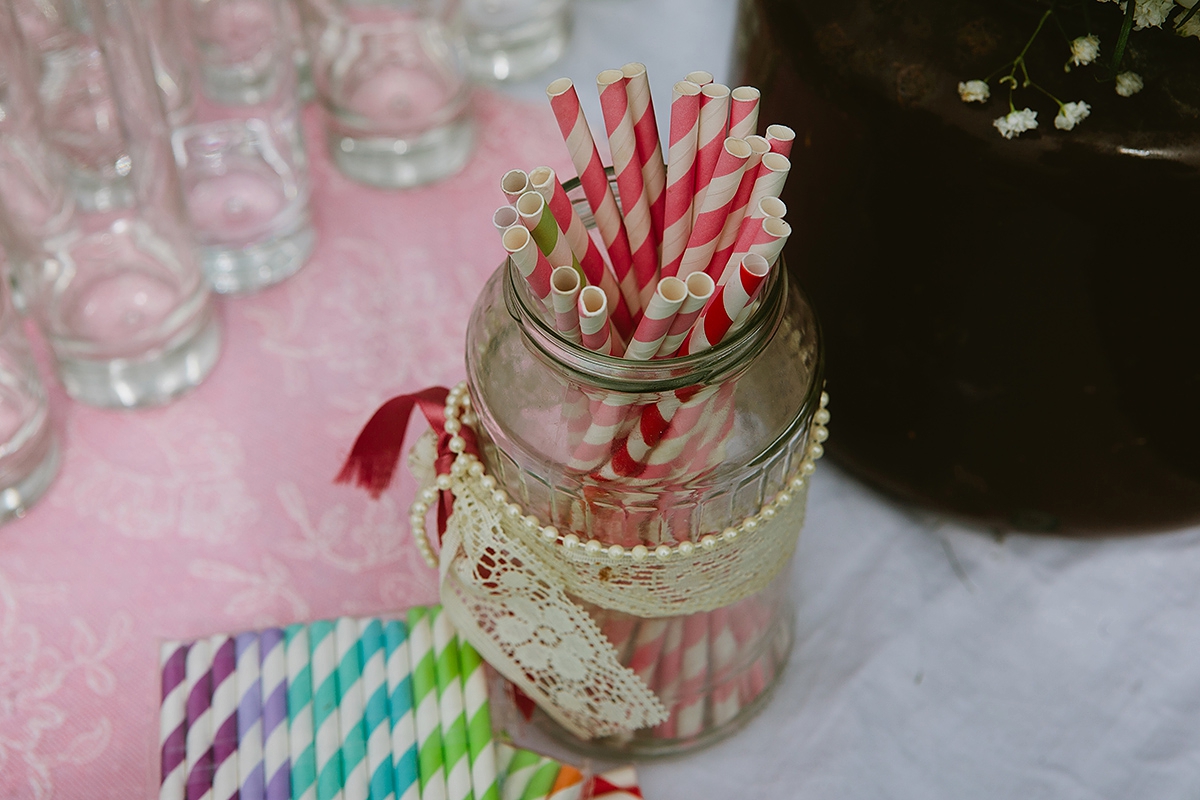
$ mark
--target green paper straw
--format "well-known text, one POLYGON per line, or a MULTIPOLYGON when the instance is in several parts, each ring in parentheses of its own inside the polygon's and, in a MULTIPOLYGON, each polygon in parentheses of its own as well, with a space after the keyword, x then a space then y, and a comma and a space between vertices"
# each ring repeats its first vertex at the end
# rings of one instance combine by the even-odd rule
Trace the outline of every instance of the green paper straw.
POLYGON ((463 689, 461 679, 457 636, 442 606, 430 608, 430 615, 434 652, 439 712, 442 726, 444 764, 448 800, 473 800, 463 689))
POLYGON ((549 796, 561 766, 560 762, 548 757, 540 756, 524 792, 520 800, 546 800, 549 796))
POLYGON ((420 800, 447 800, 447 788, 444 767, 444 757, 437 691, 436 668, 429 611, 422 607, 410 609, 408 616, 409 644, 418 749, 420 800))
POLYGON ((502 800, 522 800, 542 757, 537 753, 523 749, 515 749, 507 769, 501 795, 502 800))
POLYGON ((459 655, 466 719, 466 728, 473 794, 476 800, 499 800, 496 759, 485 669, 480 655, 471 644, 459 636, 459 655))

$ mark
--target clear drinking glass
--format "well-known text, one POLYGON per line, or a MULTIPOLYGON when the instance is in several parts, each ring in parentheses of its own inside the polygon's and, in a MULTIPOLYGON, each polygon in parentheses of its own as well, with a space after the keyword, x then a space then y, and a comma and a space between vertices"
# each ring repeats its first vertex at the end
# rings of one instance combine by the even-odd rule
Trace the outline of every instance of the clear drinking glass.
MULTIPOLYGON (((54 352, 58 374, 71 397, 98 406, 133 407, 164 402, 200 382, 214 366, 220 347, 219 326, 190 233, 170 143, 165 111, 149 55, 142 17, 131 0, 92 0, 74 10, 100 43, 101 63, 109 83, 113 130, 118 134, 110 171, 121 178, 126 196, 118 208, 77 208, 52 225, 28 227, 21 195, 0 184, 0 230, 11 258, 21 266, 20 293, 54 352)), ((11 91, 29 99, 36 95, 23 42, 17 34, 11 3, 5 5, 0 34, 0 61, 11 91)), ((53 151, 28 147, 17 144, 5 149, 19 154, 41 196, 52 197, 54 187, 62 187, 53 151)), ((21 101, 11 108, 37 140, 47 141, 39 104, 21 101)))
POLYGON ((312 57, 312 72, 317 94, 325 110, 327 147, 335 164, 348 177, 367 184, 392 188, 417 186, 454 174, 465 165, 475 142, 463 41, 431 6, 429 0, 397 0, 388 4, 363 0, 300 0, 301 20, 312 57))
POLYGON ((517 81, 530 77, 552 65, 562 56, 570 37, 572 16, 572 0, 462 0, 459 19, 467 42, 472 75, 482 81, 517 81))
POLYGON ((285 27, 285 0, 207 0, 200 9, 193 3, 192 15, 208 21, 187 26, 195 35, 192 49, 198 54, 193 75, 200 88, 194 123, 175 129, 171 139, 206 276, 218 293, 245 292, 271 285, 295 273, 309 258, 316 241, 309 208, 310 187, 307 160, 301 131, 293 46, 285 27), (245 22, 245 31, 234 38, 227 35, 237 24, 224 18, 245 22), (228 37, 218 40, 215 31, 228 37))
MULTIPOLYGON (((803 520, 808 481, 826 435, 820 334, 811 307, 779 263, 766 282, 758 304, 738 331, 708 351, 679 358, 635 362, 598 355, 562 338, 511 262, 504 263, 482 290, 468 326, 466 362, 472 414, 488 479, 494 479, 499 513, 522 522, 509 532, 548 566, 542 580, 559 582, 614 646, 620 664, 630 668, 656 695, 669 714, 662 724, 582 741, 541 711, 542 724, 574 748, 618 758, 675 754, 709 744, 737 730, 766 704, 794 642, 789 564, 803 520)), ((488 566, 506 561, 502 551, 445 571, 442 602, 459 597, 467 607, 505 583, 488 566), (465 585, 466 576, 484 576, 482 585, 465 585)), ((543 660, 570 662, 538 648, 558 638, 543 632, 523 647, 534 665, 516 667, 520 676, 543 660)))

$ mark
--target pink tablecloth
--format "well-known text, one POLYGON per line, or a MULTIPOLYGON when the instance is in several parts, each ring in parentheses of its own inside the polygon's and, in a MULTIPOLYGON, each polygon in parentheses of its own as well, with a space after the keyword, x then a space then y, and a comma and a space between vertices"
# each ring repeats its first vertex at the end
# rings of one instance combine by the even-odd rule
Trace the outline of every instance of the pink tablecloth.
POLYGON ((56 388, 51 406, 66 447, 61 475, 27 518, 0 528, 0 798, 146 798, 155 793, 157 642, 164 638, 183 638, 345 614, 371 614, 435 599, 435 576, 422 562, 407 534, 407 505, 414 491, 408 475, 380 502, 331 481, 358 430, 381 401, 397 393, 461 380, 464 328, 479 287, 503 257, 490 217, 503 198, 497 184, 504 170, 547 163, 568 175, 574 173, 548 108, 484 94, 478 96, 479 143, 466 171, 431 188, 389 193, 358 186, 336 173, 325 154, 316 114, 307 118, 314 184, 314 217, 321 241, 309 265, 293 279, 255 296, 223 300, 225 343, 222 358, 204 386, 167 408, 129 413, 99 411, 70 402, 56 388))

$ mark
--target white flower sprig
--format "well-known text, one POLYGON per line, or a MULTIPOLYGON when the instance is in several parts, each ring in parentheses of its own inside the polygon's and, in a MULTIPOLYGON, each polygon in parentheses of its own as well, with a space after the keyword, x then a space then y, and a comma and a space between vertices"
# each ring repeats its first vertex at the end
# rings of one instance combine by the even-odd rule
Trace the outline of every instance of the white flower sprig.
POLYGON ((1072 130, 1076 125, 1090 114, 1090 106, 1084 101, 1059 104, 1059 112, 1054 121, 1057 129, 1068 131, 1072 130))
POLYGON ((1144 86, 1143 80, 1137 72, 1127 71, 1117 75, 1115 89, 1118 95, 1125 97, 1129 97, 1140 91, 1144 86))
POLYGON ((1025 108, 1019 111, 1014 109, 1004 116, 994 120, 993 125, 1006 139, 1011 139, 1026 131, 1036 129, 1038 125, 1037 120, 1037 112, 1029 108, 1025 108))
POLYGON ((990 89, 987 83, 982 80, 971 80, 966 82, 960 82, 958 85, 958 92, 963 102, 977 102, 984 103, 990 98, 990 89))
POLYGON ((1100 51, 1100 40, 1097 36, 1090 34, 1072 40, 1070 44, 1071 56, 1070 61, 1064 67, 1064 71, 1070 71, 1071 66, 1085 66, 1095 61, 1100 51))

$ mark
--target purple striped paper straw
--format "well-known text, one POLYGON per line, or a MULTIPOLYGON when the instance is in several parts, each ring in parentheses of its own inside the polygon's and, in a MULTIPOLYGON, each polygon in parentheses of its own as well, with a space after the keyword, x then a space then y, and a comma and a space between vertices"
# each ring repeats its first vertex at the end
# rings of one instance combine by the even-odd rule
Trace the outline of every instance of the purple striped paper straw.
POLYGON ((234 639, 227 635, 219 634, 210 638, 213 655, 212 678, 213 760, 213 773, 212 788, 214 800, 229 800, 238 796, 238 769, 237 750, 238 696, 236 676, 236 647, 234 639))
POLYGON ((160 647, 160 655, 162 690, 160 713, 161 782, 160 787, 160 800, 183 800, 186 795, 186 776, 187 688, 186 681, 187 645, 176 642, 164 642, 160 647))
POLYGON ((289 744, 287 725, 288 716, 287 701, 287 675, 286 652, 283 629, 278 628, 266 628, 260 635, 263 760, 265 788, 265 800, 291 800, 289 744))
POLYGON ((237 714, 237 757, 240 800, 265 800, 263 754, 262 706, 259 634, 252 632, 236 635, 235 644, 237 662, 236 675, 239 699, 237 714))
POLYGON ((209 641, 203 639, 192 643, 188 650, 186 661, 185 684, 187 693, 186 710, 187 731, 186 736, 186 800, 212 800, 213 736, 211 705, 212 675, 212 651, 209 641))

